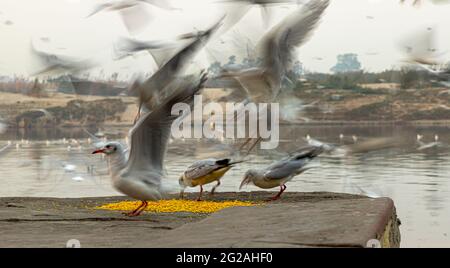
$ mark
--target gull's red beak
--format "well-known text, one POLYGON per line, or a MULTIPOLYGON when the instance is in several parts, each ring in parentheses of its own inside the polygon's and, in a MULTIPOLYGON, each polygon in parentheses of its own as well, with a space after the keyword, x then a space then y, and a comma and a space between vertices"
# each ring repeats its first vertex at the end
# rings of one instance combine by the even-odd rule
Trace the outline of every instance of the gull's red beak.
POLYGON ((92 154, 104 153, 105 149, 99 149, 94 151, 93 150, 92 154))

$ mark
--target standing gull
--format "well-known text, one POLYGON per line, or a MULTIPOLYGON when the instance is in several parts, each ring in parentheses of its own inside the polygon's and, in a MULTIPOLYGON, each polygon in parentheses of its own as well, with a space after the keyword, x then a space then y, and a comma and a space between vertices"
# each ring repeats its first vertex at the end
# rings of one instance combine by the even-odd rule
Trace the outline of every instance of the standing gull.
POLYGON ((129 154, 125 153, 124 146, 118 142, 109 142, 103 147, 93 152, 93 154, 102 153, 108 156, 110 163, 110 173, 114 187, 119 191, 143 202, 135 210, 126 214, 129 216, 137 216, 144 211, 147 205, 147 200, 157 200, 162 198, 164 193, 168 191, 164 171, 164 159, 170 136, 170 131, 173 121, 178 117, 171 114, 172 106, 182 102, 192 104, 194 96, 203 86, 206 80, 206 74, 202 74, 200 78, 195 81, 186 80, 185 84, 167 98, 167 100, 152 111, 142 116, 130 131, 130 147, 129 154))
POLYGON ((213 187, 211 191, 211 195, 214 194, 215 190, 220 184, 220 180, 225 174, 229 170, 236 164, 242 162, 240 161, 233 162, 229 159, 207 159, 197 161, 190 166, 181 176, 179 180, 179 183, 182 188, 180 194, 181 198, 183 198, 184 189, 189 186, 189 187, 193 187, 200 186, 200 191, 198 196, 197 201, 201 201, 203 190, 203 185, 211 183, 217 180, 217 184, 213 187))
POLYGON ((251 169, 246 172, 240 186, 240 190, 245 185, 252 183, 256 186, 264 189, 268 189, 276 187, 280 187, 280 192, 269 200, 276 200, 280 198, 282 194, 287 188, 285 184, 296 176, 299 175, 311 167, 306 166, 314 159, 324 151, 322 147, 309 146, 301 149, 297 152, 290 156, 272 164, 266 168, 259 170, 251 169))

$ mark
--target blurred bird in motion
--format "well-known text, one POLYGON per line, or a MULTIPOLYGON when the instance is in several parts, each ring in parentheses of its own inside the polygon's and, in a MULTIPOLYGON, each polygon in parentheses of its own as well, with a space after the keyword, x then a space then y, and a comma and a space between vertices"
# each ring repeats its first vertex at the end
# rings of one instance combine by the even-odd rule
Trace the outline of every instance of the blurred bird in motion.
POLYGON ((318 24, 324 12, 329 4, 329 0, 312 0, 285 18, 262 37, 257 46, 259 51, 259 56, 262 60, 262 64, 256 68, 245 69, 240 71, 225 71, 218 77, 228 77, 237 80, 248 95, 251 100, 255 102, 270 102, 278 96, 282 85, 283 80, 287 79, 286 75, 288 67, 294 62, 295 57, 294 55, 295 49, 303 44, 307 41, 313 30, 318 24))
POLYGON ((112 1, 96 5, 93 9, 87 16, 88 18, 100 12, 113 11, 117 11, 120 15, 125 26, 130 33, 134 34, 139 32, 152 20, 152 15, 147 11, 143 5, 145 4, 168 10, 176 10, 171 5, 168 0, 121 0, 119 1, 112 1))
POLYGON ((184 84, 183 84, 161 104, 156 107, 151 111, 142 116, 136 123, 130 131, 130 150, 127 154, 124 147, 120 142, 109 142, 101 148, 94 151, 93 154, 102 153, 106 155, 110 162, 110 173, 114 187, 119 191, 131 197, 141 201, 141 205, 131 212, 125 214, 129 216, 138 216, 144 211, 147 205, 147 200, 157 200, 162 198, 170 190, 170 186, 165 178, 164 169, 164 160, 168 145, 173 121, 179 117, 171 114, 173 105, 182 102, 193 105, 193 99, 195 94, 200 91, 207 79, 205 72, 199 76, 190 80, 186 79, 184 84))
MULTIPOLYGON (((161 50, 165 51, 185 46, 187 42, 191 41, 191 39, 197 37, 193 34, 186 34, 184 35, 178 36, 170 40, 151 40, 145 41, 122 37, 114 44, 114 48, 115 60, 119 60, 125 58, 125 57, 134 55, 139 52, 144 51, 148 51, 152 57, 156 54, 155 50, 161 50)), ((159 67, 160 63, 156 57, 155 60, 159 67)))
POLYGON ((294 4, 299 5, 304 3, 306 1, 298 0, 216 0, 217 3, 229 4, 231 3, 236 4, 240 4, 241 6, 240 16, 235 17, 232 22, 230 22, 227 28, 230 28, 236 23, 254 6, 258 6, 260 7, 263 24, 265 28, 269 27, 271 20, 271 15, 270 8, 273 7, 288 4, 294 4))
POLYGON ((438 49, 436 47, 435 34, 435 30, 429 26, 426 31, 416 32, 415 31, 414 35, 403 41, 402 44, 403 50, 406 57, 405 62, 419 67, 432 73, 437 74, 446 70, 448 66, 442 58, 442 56, 447 52, 438 52, 438 49))
POLYGON ((93 67, 98 64, 91 58, 81 59, 60 54, 54 53, 36 48, 33 40, 30 45, 32 58, 37 64, 33 69, 30 76, 35 76, 39 75, 59 73, 75 73, 80 72, 93 67))
POLYGON ((160 100, 172 92, 171 88, 176 87, 176 83, 183 83, 184 78, 181 78, 183 72, 189 65, 191 61, 205 45, 216 31, 218 30, 221 25, 222 18, 211 27, 205 31, 199 32, 195 40, 182 49, 168 60, 161 64, 161 67, 149 78, 143 82, 135 81, 132 87, 140 93, 138 112, 136 118, 135 122, 140 114, 143 104, 147 104, 144 107, 151 110, 151 107, 159 104, 160 100))

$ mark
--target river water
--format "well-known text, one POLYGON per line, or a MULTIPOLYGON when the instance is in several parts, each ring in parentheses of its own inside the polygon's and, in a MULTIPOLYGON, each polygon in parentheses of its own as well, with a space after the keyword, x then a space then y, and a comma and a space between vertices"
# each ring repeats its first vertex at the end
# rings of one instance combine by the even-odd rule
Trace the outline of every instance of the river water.
MULTIPOLYGON (((287 184, 287 191, 326 191, 362 194, 373 196, 386 196, 394 199, 398 215, 401 220, 402 247, 450 247, 450 156, 445 144, 450 144, 449 127, 364 126, 299 126, 281 127, 281 143, 277 150, 255 150, 250 161, 234 168, 223 179, 218 191, 237 191, 243 173, 249 168, 262 167, 281 157, 283 153, 305 145, 304 137, 308 134, 315 139, 337 144, 346 144, 355 142, 351 137, 355 135, 358 142, 377 137, 399 136, 409 141, 400 147, 344 157, 322 157, 317 163, 318 167, 309 170, 287 184), (417 133, 423 135, 424 142, 431 142, 437 134, 444 146, 425 150, 418 150, 415 141, 417 133), (340 134, 344 134, 344 139, 340 139, 340 134)), ((0 156, 0 177, 2 185, 0 189, 0 197, 74 197, 107 196, 119 194, 111 187, 105 159, 98 155, 91 155, 93 147, 88 143, 86 134, 80 129, 49 129, 45 130, 12 130, 0 135, 0 146, 11 140, 12 146, 0 156)), ((194 140, 175 140, 170 144, 166 164, 168 178, 175 182, 184 169, 196 159, 214 147, 210 141, 194 140)), ((127 128, 107 128, 102 131, 111 139, 124 138, 127 128)), ((245 191, 260 190, 252 186, 248 186, 245 191)))

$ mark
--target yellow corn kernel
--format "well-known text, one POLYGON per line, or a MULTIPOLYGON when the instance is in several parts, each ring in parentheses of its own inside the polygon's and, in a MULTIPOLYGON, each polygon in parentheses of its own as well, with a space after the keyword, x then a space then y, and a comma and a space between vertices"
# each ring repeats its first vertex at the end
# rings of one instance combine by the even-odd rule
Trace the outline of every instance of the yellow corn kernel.
MULTIPOLYGON (((258 205, 255 203, 235 200, 231 201, 225 201, 221 202, 213 201, 203 201, 181 200, 171 199, 173 200, 169 200, 149 201, 147 206, 145 210, 148 211, 162 213, 181 212, 204 213, 212 213, 221 210, 225 208, 239 206, 249 206, 258 205)), ((133 210, 139 206, 140 201, 121 201, 123 202, 113 203, 107 204, 96 207, 96 209, 111 210, 122 210, 124 211, 133 210)))

